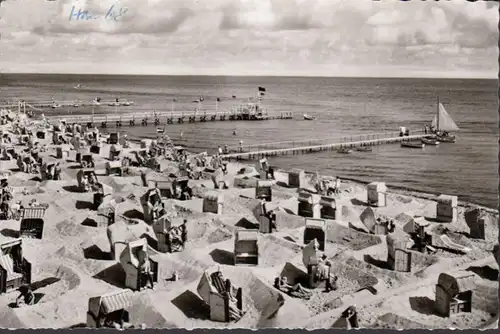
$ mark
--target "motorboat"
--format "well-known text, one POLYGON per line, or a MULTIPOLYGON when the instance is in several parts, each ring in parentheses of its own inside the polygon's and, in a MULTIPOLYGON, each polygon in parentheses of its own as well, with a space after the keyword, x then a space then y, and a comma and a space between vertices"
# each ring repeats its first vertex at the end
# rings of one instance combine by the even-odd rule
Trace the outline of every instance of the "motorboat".
POLYGON ((108 103, 108 106, 114 106, 116 107, 121 105, 120 100, 119 102, 119 98, 116 98, 114 102, 112 102, 108 103))
POLYGON ((120 104, 118 105, 123 106, 130 106, 134 104, 134 102, 132 101, 123 101, 118 103, 120 104))
POLYGON ((440 142, 447 143, 454 143, 456 142, 456 138, 454 135, 446 134, 436 134, 435 137, 436 140, 440 142))
POLYGON ((353 152, 353 150, 351 149, 345 148, 341 148, 336 152, 344 154, 349 154, 353 152))
POLYGON ((437 139, 431 138, 422 138, 421 141, 423 144, 434 146, 435 146, 439 145, 439 141, 437 139))
POLYGON ((52 108, 54 109, 62 107, 61 106, 61 105, 54 102, 51 107, 52 108))
POLYGON ((402 142, 401 145, 401 147, 412 148, 416 148, 423 149, 425 146, 425 144, 421 142, 422 143, 406 142, 402 142))
POLYGON ((315 120, 315 116, 314 118, 313 116, 306 114, 303 115, 305 121, 306 120, 315 120))

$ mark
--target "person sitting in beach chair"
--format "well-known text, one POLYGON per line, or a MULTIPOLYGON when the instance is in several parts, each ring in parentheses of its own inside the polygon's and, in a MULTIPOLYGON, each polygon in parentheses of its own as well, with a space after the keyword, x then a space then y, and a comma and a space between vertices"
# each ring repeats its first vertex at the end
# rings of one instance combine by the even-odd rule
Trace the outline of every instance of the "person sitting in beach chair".
POLYGON ((298 298, 305 299, 307 300, 311 298, 312 294, 312 292, 305 288, 299 283, 296 284, 292 286, 293 285, 288 284, 287 278, 283 276, 284 277, 276 277, 274 283, 274 287, 292 297, 298 298))
POLYGON ((20 294, 16 299, 16 303, 15 304, 17 308, 24 306, 29 306, 34 305, 35 301, 35 296, 30 287, 26 285, 22 285, 24 286, 19 287, 18 292, 19 290, 20 294))
POLYGON ((137 257, 139 261, 139 267, 141 275, 146 279, 146 288, 148 283, 150 283, 150 288, 154 290, 154 284, 153 273, 151 270, 150 264, 147 253, 146 253, 142 248, 138 250, 137 257))
POLYGON ((393 220, 390 220, 388 223, 388 233, 393 233, 395 229, 395 224, 393 220))
POLYGON ((82 178, 81 185, 85 192, 86 192, 90 191, 90 187, 88 178, 85 174, 82 178))
POLYGON ((262 195, 258 198, 262 201, 260 202, 262 215, 263 215, 267 218, 268 218, 271 223, 271 230, 273 229, 276 231, 278 231, 276 221, 276 215, 273 210, 267 210, 266 201, 266 196, 264 195, 262 195))

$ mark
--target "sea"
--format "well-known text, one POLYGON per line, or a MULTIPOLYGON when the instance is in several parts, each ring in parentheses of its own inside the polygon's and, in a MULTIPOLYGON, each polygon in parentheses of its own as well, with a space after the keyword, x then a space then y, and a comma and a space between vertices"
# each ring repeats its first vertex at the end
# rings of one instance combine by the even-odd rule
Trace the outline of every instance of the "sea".
MULTIPOLYGON (((496 209, 498 205, 498 80, 450 79, 282 77, 182 76, 125 76, 107 75, 1 74, 0 79, 0 104, 20 99, 32 104, 42 101, 81 101, 88 104, 96 97, 101 97, 103 101, 110 102, 117 98, 134 102, 133 106, 116 108, 105 105, 94 108, 94 114, 106 114, 131 112, 150 113, 154 111, 193 111, 197 108, 208 112, 216 110, 216 98, 220 98, 219 111, 228 110, 257 96, 259 86, 266 89, 261 105, 271 114, 292 112, 293 120, 237 121, 176 124, 166 125, 166 133, 175 141, 180 142, 191 151, 214 153, 219 145, 237 146, 240 140, 245 144, 308 140, 396 131, 402 126, 418 131, 432 121, 437 109, 437 98, 441 102, 460 128, 456 143, 441 143, 438 147, 427 146, 423 149, 408 149, 396 144, 375 146, 372 152, 356 152, 347 155, 331 151, 300 155, 281 156, 268 158, 270 164, 286 169, 297 168, 364 182, 385 181, 388 186, 428 193, 457 195, 459 199, 496 209), (315 121, 304 121, 303 114, 314 116, 315 121), (195 103, 201 96, 204 102, 195 103)), ((130 138, 155 138, 157 126, 121 127, 120 132, 126 132, 130 138)), ((92 107, 66 107, 58 109, 33 109, 36 113, 78 115, 92 113, 92 107)))

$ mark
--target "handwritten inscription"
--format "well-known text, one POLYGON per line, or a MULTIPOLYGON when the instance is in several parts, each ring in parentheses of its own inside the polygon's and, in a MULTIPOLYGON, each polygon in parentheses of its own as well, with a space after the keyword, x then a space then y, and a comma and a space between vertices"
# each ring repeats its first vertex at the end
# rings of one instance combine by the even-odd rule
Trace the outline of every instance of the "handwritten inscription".
POLYGON ((85 10, 80 7, 73 5, 70 12, 69 17, 69 21, 83 21, 103 19, 109 21, 119 21, 128 11, 128 7, 122 7, 114 3, 107 11, 105 15, 99 15, 91 13, 89 10, 85 10))

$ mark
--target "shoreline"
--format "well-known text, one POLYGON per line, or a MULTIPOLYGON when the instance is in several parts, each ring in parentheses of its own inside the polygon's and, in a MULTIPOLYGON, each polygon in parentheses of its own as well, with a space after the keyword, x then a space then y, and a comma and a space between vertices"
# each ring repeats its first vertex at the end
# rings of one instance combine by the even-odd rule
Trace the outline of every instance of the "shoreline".
MULTIPOLYGON (((388 186, 387 192, 390 193, 408 196, 426 200, 436 200, 434 199, 442 193, 436 192, 425 192, 410 188, 411 187, 396 186, 382 180, 388 186)), ((477 207, 491 214, 499 214, 500 206, 495 208, 472 202, 460 200, 458 200, 458 205, 464 207, 477 207)), ((365 181, 351 177, 340 177, 342 181, 348 181, 357 185, 363 185, 365 186, 372 181, 365 181)), ((230 163, 243 166, 249 166, 256 167, 258 164, 258 160, 241 160, 239 161, 230 163)), ((280 166, 275 166, 277 171, 283 172, 287 170, 280 166)), ((307 174, 313 175, 317 172, 309 170, 303 170, 307 174)), ((192 151, 193 147, 191 147, 191 150, 185 150, 190 154, 194 155, 199 154, 192 151)), ((140 143, 142 139, 129 139, 130 141, 140 143)), ((332 175, 319 174, 323 177, 335 177, 332 175)), ((157 140, 150 136, 146 136, 144 139, 157 140)), ((184 147, 184 145, 178 145, 184 147)), ((173 141, 174 145, 175 141, 173 141)))

